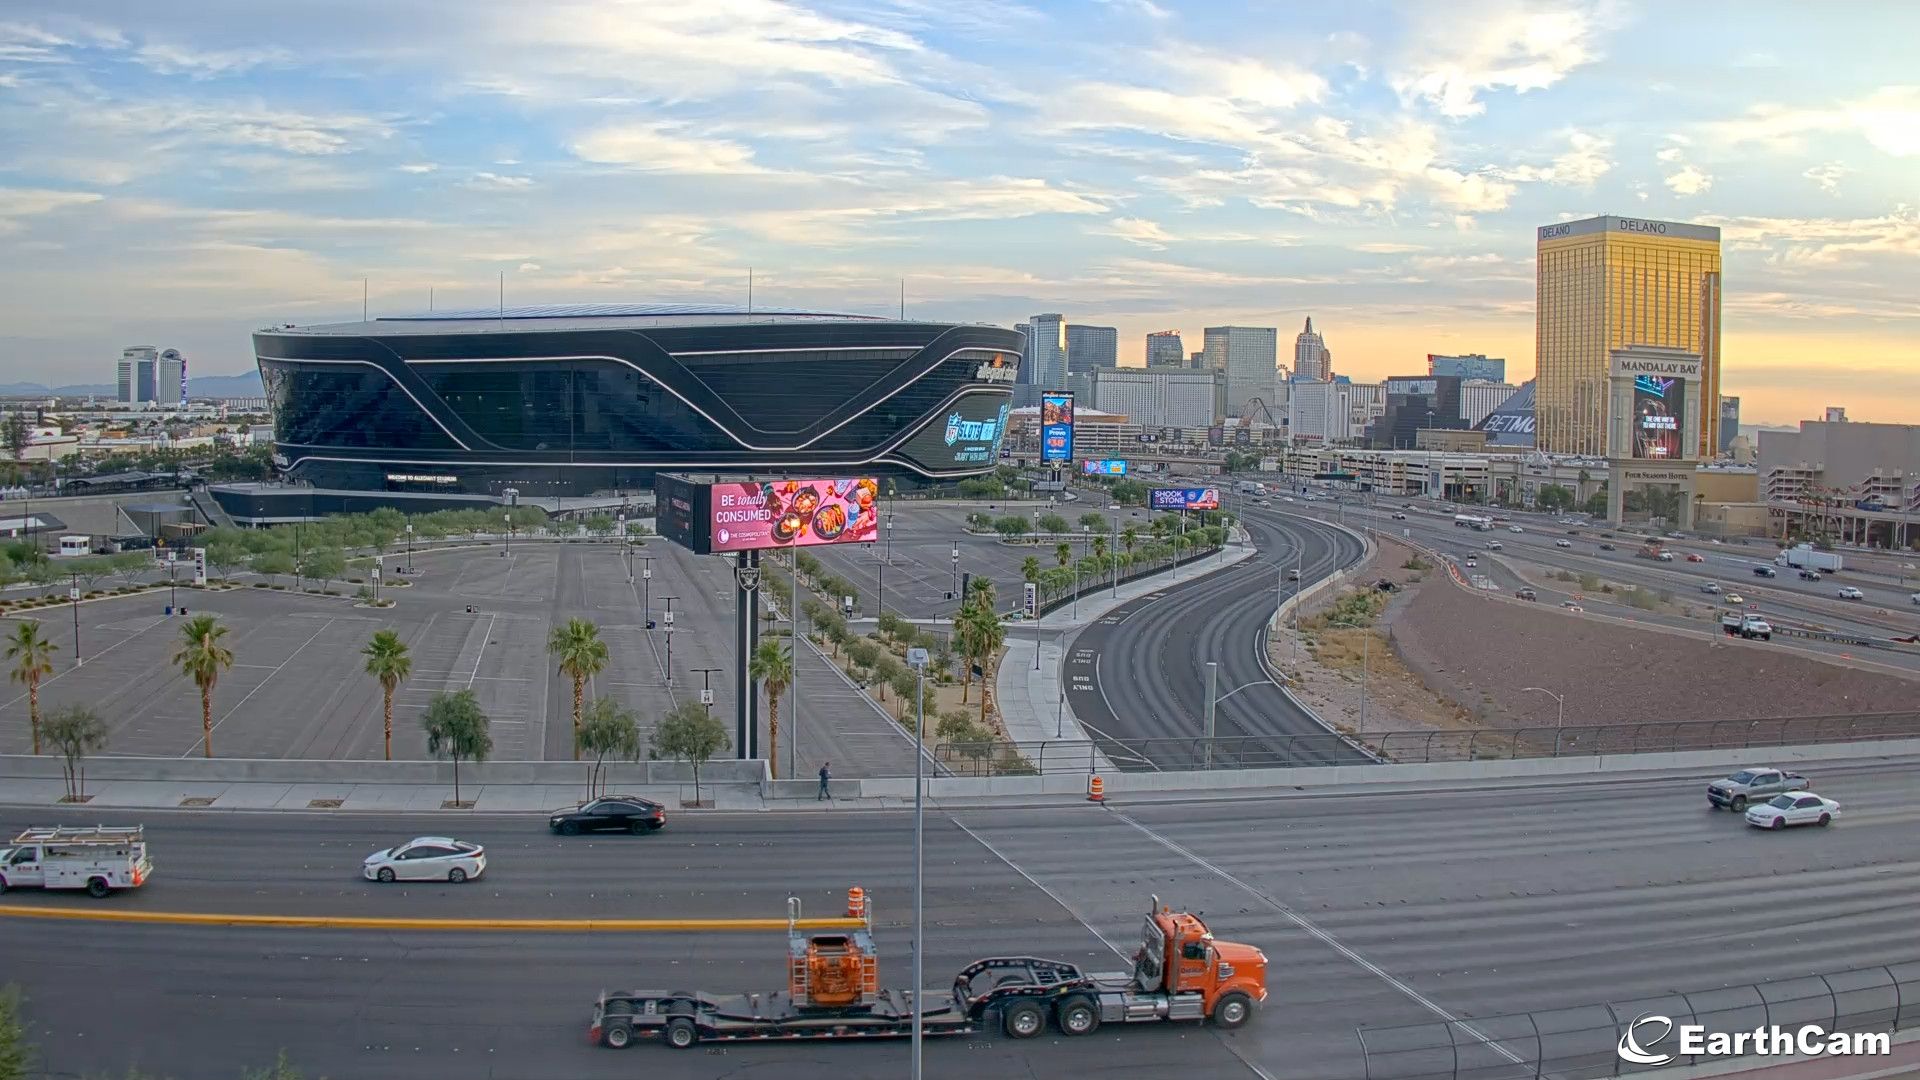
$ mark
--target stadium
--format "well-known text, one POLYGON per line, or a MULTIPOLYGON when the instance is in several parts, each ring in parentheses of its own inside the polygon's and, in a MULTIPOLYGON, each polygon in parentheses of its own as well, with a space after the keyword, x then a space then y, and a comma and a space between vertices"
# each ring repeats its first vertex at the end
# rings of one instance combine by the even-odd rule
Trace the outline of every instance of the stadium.
POLYGON ((996 465, 1022 346, 1016 331, 983 325, 911 321, 811 310, 737 308, 723 305, 579 305, 443 312, 342 324, 274 327, 254 333, 256 358, 275 417, 275 464, 284 477, 318 488, 539 499, 651 488, 655 472, 858 474, 899 477, 902 487, 984 473, 996 465))

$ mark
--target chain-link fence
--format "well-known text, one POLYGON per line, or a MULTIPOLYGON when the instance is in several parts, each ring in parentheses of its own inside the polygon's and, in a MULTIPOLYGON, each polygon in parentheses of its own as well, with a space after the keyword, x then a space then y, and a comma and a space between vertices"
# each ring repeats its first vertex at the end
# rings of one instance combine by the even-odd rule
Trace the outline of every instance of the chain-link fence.
MULTIPOLYGON (((1841 715, 1656 722, 1568 727, 1380 732, 1353 737, 1392 763, 1425 763, 1847 743, 1920 737, 1920 711, 1841 715)), ((1120 770, 1177 771, 1229 768, 1283 768, 1356 763, 1356 754, 1348 738, 1329 731, 1299 735, 1169 738, 1105 738, 1014 742, 986 740, 937 744, 933 752, 958 775, 1000 775, 1089 770, 1094 748, 1120 770)))
POLYGON ((1920 962, 1911 961, 1842 972, 1564 1009, 1357 1030, 1366 1080, 1583 1080, 1628 1075, 1699 1063, 1710 1057, 1683 1053, 1682 1028, 1698 1026, 1707 1038, 1778 1026, 1793 1036, 1810 1024, 1824 1033, 1891 1033, 1920 1026, 1920 962), (1624 1052, 1632 1052, 1644 1061, 1629 1060, 1624 1052))

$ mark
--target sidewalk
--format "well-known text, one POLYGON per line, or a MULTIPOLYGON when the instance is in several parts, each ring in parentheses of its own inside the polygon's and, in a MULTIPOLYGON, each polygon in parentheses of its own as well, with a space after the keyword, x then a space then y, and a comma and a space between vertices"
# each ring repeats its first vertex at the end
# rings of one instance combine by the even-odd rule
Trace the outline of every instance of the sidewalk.
MULTIPOLYGON (((1078 630, 1131 600, 1176 585, 1175 570, 1170 570, 1120 585, 1117 596, 1105 591, 1080 598, 1077 609, 1071 603, 1037 620, 1009 623, 1005 651, 996 673, 995 699, 1010 739, 1018 743, 1046 744, 1044 752, 1085 755, 1093 744, 1066 701, 1062 682, 1065 654, 1078 630), (1039 666, 1035 666, 1035 649, 1039 649, 1039 666)), ((1258 553, 1236 529, 1237 536, 1216 556, 1178 568, 1178 581, 1187 581, 1232 566, 1258 553)), ((1091 752, 1095 770, 1113 773, 1113 764, 1096 749, 1091 752)))

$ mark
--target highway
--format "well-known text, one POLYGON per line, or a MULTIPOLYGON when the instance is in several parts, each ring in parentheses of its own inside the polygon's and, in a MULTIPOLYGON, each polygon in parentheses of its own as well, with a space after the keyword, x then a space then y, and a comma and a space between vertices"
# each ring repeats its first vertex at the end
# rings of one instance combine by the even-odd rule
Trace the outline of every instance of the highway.
MULTIPOLYGON (((1218 737, 1320 734, 1327 730, 1287 698, 1273 678, 1262 653, 1262 628, 1277 608, 1286 570, 1299 569, 1302 588, 1359 559, 1363 545, 1353 536, 1328 524, 1255 508, 1243 521, 1260 554, 1225 570, 1168 587, 1126 603, 1084 629, 1070 645, 1065 677, 1073 713, 1121 767, 1151 767, 1155 758, 1168 762, 1190 758, 1192 746, 1174 742, 1147 749, 1144 756, 1113 741, 1131 739, 1191 740, 1204 735, 1207 662, 1220 663, 1215 731, 1218 737)), ((1302 763, 1364 762, 1364 755, 1330 739, 1324 749, 1303 753, 1302 763)), ((1232 751, 1224 748, 1215 760, 1233 761, 1232 751)))
MULTIPOLYGON (((1106 1027, 1092 1038, 1013 1041, 997 1033, 928 1044, 928 1076, 1249 1077, 1344 1080, 1362 1073, 1352 1028, 1599 1002, 1845 969, 1920 957, 1910 900, 1919 812, 1909 762, 1864 761, 1803 770, 1846 810, 1834 828, 1763 833, 1704 805, 1704 776, 1179 803, 1058 804, 930 813, 928 832, 928 982, 984 955, 1034 953, 1107 969, 1132 949, 1149 894, 1204 913, 1220 938, 1256 944, 1271 957, 1269 1002, 1236 1034, 1188 1026, 1106 1027)), ((589 1046, 584 1036, 594 995, 612 985, 728 990, 778 987, 784 976, 784 940, 776 933, 615 935, 187 928, 37 921, 8 927, 7 978, 21 985, 50 1076, 119 1075, 130 1065, 173 1076, 231 1078, 285 1050, 307 1075, 376 1080, 458 1075, 529 1080, 900 1077, 906 1071, 904 1042, 737 1045, 679 1053, 648 1045, 620 1052, 589 1046)), ((884 985, 907 981, 911 817, 897 812, 680 816, 657 836, 553 838, 538 817, 463 816, 455 833, 489 846, 488 876, 469 885, 379 886, 356 877, 364 853, 418 831, 448 831, 448 819, 156 813, 147 822, 159 870, 147 888, 97 903, 82 896, 9 893, 0 905, 471 917, 771 916, 792 892, 815 914, 836 914, 849 884, 865 887, 877 904, 884 985)), ((110 812, 34 814, 35 824, 116 822, 110 812)), ((30 823, 10 809, 7 828, 30 823)))

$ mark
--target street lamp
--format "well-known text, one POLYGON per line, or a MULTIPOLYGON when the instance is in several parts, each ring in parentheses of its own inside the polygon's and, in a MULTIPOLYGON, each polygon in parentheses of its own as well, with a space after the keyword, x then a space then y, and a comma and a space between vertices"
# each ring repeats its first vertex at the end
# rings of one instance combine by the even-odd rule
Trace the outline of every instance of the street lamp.
POLYGON ((176 552, 170 548, 167 553, 167 568, 169 583, 169 615, 177 610, 177 602, 175 588, 175 563, 176 552))
POLYGON ((650 584, 653 574, 651 566, 654 557, 640 557, 643 564, 642 577, 643 601, 643 612, 642 627, 646 625, 650 618, 650 584))
POLYGON ((927 649, 915 647, 907 650, 907 665, 916 672, 916 729, 914 824, 914 893, 912 978, 913 982, 913 1013, 911 1033, 911 1074, 914 1080, 922 1080, 922 1059, 923 1039, 922 1022, 924 935, 924 852, 923 844, 924 744, 924 689, 929 657, 927 649))
POLYGON ((414 525, 408 522, 405 527, 407 550, 407 574, 411 576, 414 572, 413 555, 413 543, 414 525))
POLYGON ((1523 688, 1523 692, 1541 692, 1553 698, 1557 704, 1557 710, 1556 731, 1564 728, 1564 696, 1542 687, 1529 687, 1523 688))
POLYGON ((1112 598, 1117 599, 1118 550, 1119 546, 1117 518, 1111 520, 1111 529, 1110 544, 1108 554, 1111 564, 1112 598))
POLYGON ((78 603, 81 591, 78 584, 78 573, 72 575, 69 593, 70 600, 72 605, 75 639, 74 654, 76 667, 84 662, 82 652, 78 614, 78 603))
POLYGON ((503 552, 503 557, 510 557, 513 534, 513 525, 511 513, 503 515, 506 527, 506 546, 503 552))
POLYGON ((718 668, 696 668, 691 671, 703 675, 703 687, 700 693, 700 701, 710 717, 714 698, 711 686, 711 675, 722 670, 718 668))
POLYGON ((671 689, 672 683, 671 652, 672 635, 674 628, 674 615, 671 604, 679 597, 673 596, 662 597, 666 607, 664 615, 665 653, 665 669, 663 673, 664 685, 671 689))

